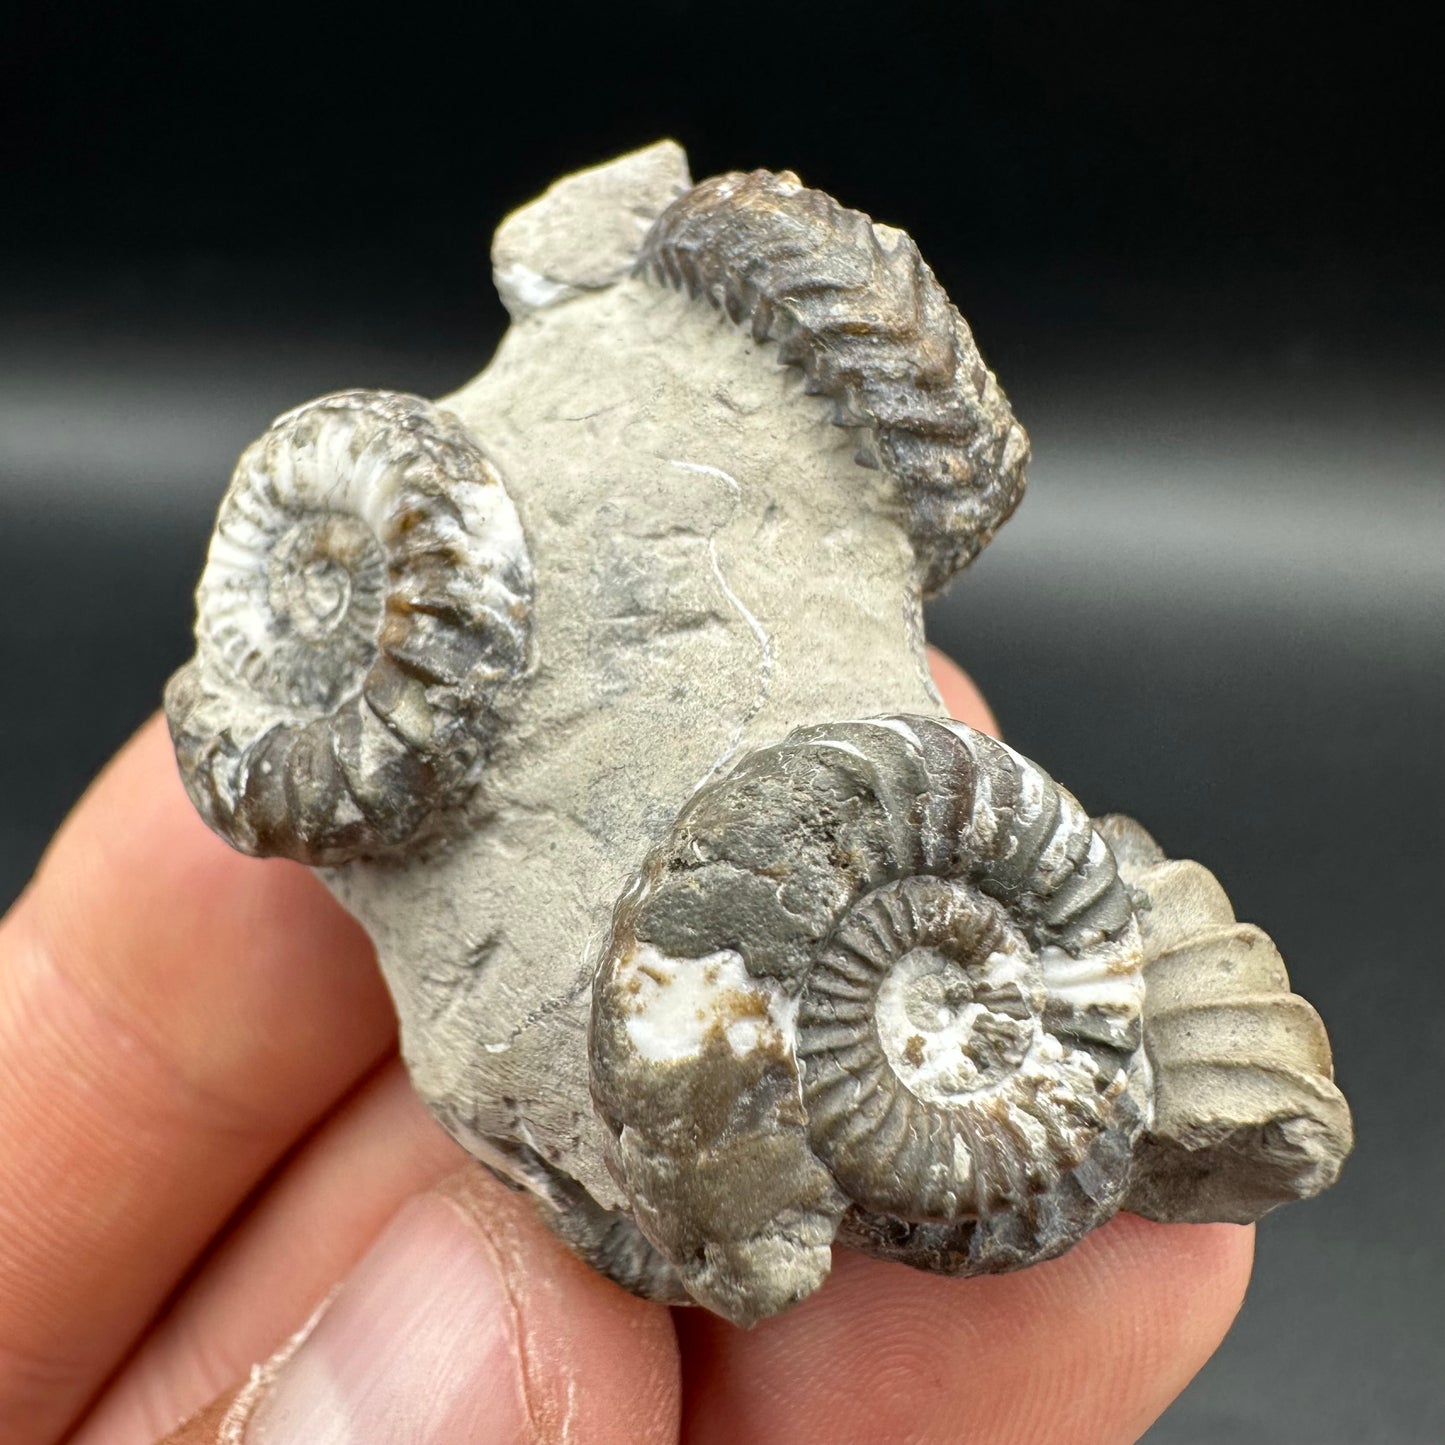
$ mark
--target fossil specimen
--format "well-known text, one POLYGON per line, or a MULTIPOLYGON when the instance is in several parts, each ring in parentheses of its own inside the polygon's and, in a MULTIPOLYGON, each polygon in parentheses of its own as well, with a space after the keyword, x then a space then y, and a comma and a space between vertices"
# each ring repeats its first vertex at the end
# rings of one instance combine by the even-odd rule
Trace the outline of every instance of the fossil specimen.
POLYGON ((221 511, 198 601, 197 656, 169 683, 167 705, 182 773, 191 797, 210 825, 245 851, 332 865, 415 840, 433 813, 454 804, 480 762, 493 726, 486 699, 494 684, 519 672, 525 656, 530 567, 516 513, 494 470, 457 420, 416 397, 346 391, 284 415, 242 458, 221 511))
POLYGON ((728 175, 692 186, 680 149, 667 142, 564 180, 501 225, 492 258, 512 325, 488 368, 439 404, 387 392, 341 392, 290 412, 244 454, 226 497, 198 594, 197 655, 168 685, 167 708, 186 787, 209 824, 240 849, 306 861, 370 930, 401 1018, 403 1051, 417 1089, 450 1132, 495 1172, 534 1195, 548 1224, 596 1266, 639 1294, 700 1303, 743 1324, 785 1308, 822 1283, 834 1241, 947 1274, 1006 1270, 1057 1254, 1123 1207, 1163 1220, 1245 1220, 1331 1184, 1352 1142, 1323 1029, 1262 931, 1236 922, 1220 886, 1197 864, 1170 861, 1131 819, 1090 817, 1061 786, 1006 746, 945 717, 924 662, 921 601, 974 558, 1021 498, 1028 443, 969 331, 908 238, 781 174, 728 175))

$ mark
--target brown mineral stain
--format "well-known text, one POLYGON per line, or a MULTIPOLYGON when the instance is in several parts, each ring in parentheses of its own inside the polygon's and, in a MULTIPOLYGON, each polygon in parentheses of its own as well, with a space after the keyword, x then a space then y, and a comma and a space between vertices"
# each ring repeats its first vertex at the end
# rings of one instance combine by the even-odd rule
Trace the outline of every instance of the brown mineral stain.
POLYGON ((731 1021, 749 1018, 766 1018, 768 1011, 768 998, 760 992, 739 990, 727 990, 718 1000, 719 1012, 731 1021))

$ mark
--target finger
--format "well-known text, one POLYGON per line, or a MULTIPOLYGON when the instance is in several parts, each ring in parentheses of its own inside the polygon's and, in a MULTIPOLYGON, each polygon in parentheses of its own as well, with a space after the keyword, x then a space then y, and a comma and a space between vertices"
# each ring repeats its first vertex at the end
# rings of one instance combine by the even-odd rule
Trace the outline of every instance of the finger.
POLYGON ((1252 1259, 1253 1228, 1227 1225, 1157 1225, 1122 1215, 1061 1258, 1005 1276, 950 1280, 838 1250, 832 1276, 819 1293, 787 1314, 742 1332, 700 1311, 678 1313, 685 1383, 684 1440, 693 1445, 735 1441, 845 1444, 894 1440, 923 1442, 988 1441, 992 1445, 1116 1445, 1136 1440, 1217 1347, 1241 1303, 1252 1259))
POLYGON ((580 1445, 663 1445, 676 1440, 679 1400, 676 1342, 667 1309, 631 1297, 581 1263, 543 1229, 526 1199, 510 1193, 473 1165, 403 1208, 313 1324, 234 1392, 169 1437, 167 1445, 342 1445, 346 1442, 407 1440, 408 1445, 463 1445, 562 1439, 580 1445))
POLYGON ((999 727, 992 711, 973 681, 955 662, 937 648, 931 645, 927 648, 930 671, 949 715, 995 737, 1000 735, 999 727))
POLYGON ((392 1044, 393 1018, 364 934, 301 868, 240 858, 205 830, 183 794, 163 728, 154 720, 133 740, 77 806, 26 893, 0 928, 0 1257, 0 1438, 26 1445, 57 1435, 97 1388, 206 1242, 279 1155, 392 1044))
POLYGON ((456 1171, 467 1158, 419 1102, 399 1061, 393 1060, 365 1082, 289 1159, 257 1200, 217 1244, 103 1394, 67 1445, 148 1445, 247 1373, 252 1362, 267 1357, 302 1326, 317 1304, 350 1271, 404 1202, 456 1171))

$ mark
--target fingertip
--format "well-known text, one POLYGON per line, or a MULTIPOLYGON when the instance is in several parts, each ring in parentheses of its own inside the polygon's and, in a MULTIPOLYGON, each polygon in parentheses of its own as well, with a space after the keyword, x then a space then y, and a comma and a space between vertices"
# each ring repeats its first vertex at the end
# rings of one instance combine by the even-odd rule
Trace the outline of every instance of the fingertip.
MULTIPOLYGON (((203 843, 210 835, 185 798, 164 718, 159 712, 148 717, 107 761, 69 811, 44 852, 36 872, 37 879, 46 873, 57 856, 64 857, 72 848, 75 835, 93 832, 97 823, 104 825, 104 834, 122 837, 158 820, 203 843)), ((211 839, 220 848, 219 839, 211 839)))
POLYGON ((1160 1225, 1121 1215, 1060 1258, 1005 1275, 950 1279, 838 1250, 831 1278, 820 1293, 788 1313, 745 1333, 701 1317, 682 1326, 689 1426, 698 1442, 736 1438, 839 1444, 892 1437, 1117 1445, 1136 1440, 1212 1354, 1239 1310, 1252 1260, 1253 1228, 1227 1225, 1160 1225))
POLYGON ((1230 1320, 1242 1301, 1250 1277, 1254 1256, 1255 1226, 1223 1223, 1185 1224, 1158 1223, 1133 1214, 1121 1213, 1092 1236, 1093 1247, 1080 1258, 1093 1269, 1134 1274, 1153 1280, 1164 1270, 1179 1280, 1188 1280, 1195 1288, 1206 1289, 1216 1309, 1230 1308, 1230 1320))
POLYGON ((954 661, 932 644, 927 649, 930 672, 950 716, 992 736, 999 737, 999 727, 993 712, 970 676, 954 661))
POLYGON ((344 1005, 346 1067, 338 1085, 347 1086, 393 1044, 394 1014, 364 930, 308 869, 287 860, 245 858, 207 828, 184 793, 164 719, 157 714, 140 727, 95 780, 59 830, 14 916, 17 934, 34 936, 101 1013, 122 1020, 186 1082, 224 1104, 235 1100, 240 1116, 268 1121, 302 1093, 316 1064, 331 1078, 338 1033, 337 1003, 344 1005), (226 1080, 219 1089, 201 1081, 226 1080))
POLYGON ((1073 1359, 1071 1374, 1077 1393, 1077 1408, 1100 1442, 1133 1442, 1162 1414, 1219 1347, 1241 1309, 1252 1269, 1255 1231, 1252 1225, 1212 1224, 1158 1224, 1133 1215, 1119 1215, 1076 1251, 1077 1279, 1057 1280, 1057 1285, 1101 1306, 1109 1320, 1108 1358, 1102 1370, 1086 1359, 1073 1359))

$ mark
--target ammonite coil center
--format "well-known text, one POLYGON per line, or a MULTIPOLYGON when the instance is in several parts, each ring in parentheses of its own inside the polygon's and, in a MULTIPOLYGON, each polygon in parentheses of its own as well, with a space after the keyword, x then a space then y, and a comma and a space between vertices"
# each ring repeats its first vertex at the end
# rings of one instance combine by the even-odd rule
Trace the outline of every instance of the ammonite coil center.
POLYGON ((884 1052, 900 1082, 918 1097, 944 1100, 1000 1083, 1020 1065, 1038 1036, 1039 994, 1028 954, 1015 938, 1004 937, 1003 946, 964 962, 933 946, 915 947, 901 957, 879 988, 875 1021, 884 1052))
POLYGON ((885 884, 860 898, 843 918, 806 982, 798 1015, 798 1046, 812 1147, 856 1203, 924 1218, 951 1218, 977 1207, 1001 1187, 1005 1174, 988 1163, 988 1137, 1039 1127, 1019 1122, 1060 1051, 1044 1030, 1045 992, 1035 951, 1002 904, 962 879, 917 875, 885 884))
POLYGON ((266 562, 266 599, 275 629, 292 655, 289 666, 274 673, 283 695, 274 699, 298 707, 328 708, 359 687, 376 654, 384 604, 386 572, 381 546, 363 519, 346 513, 327 513, 300 518, 282 534, 266 562))

